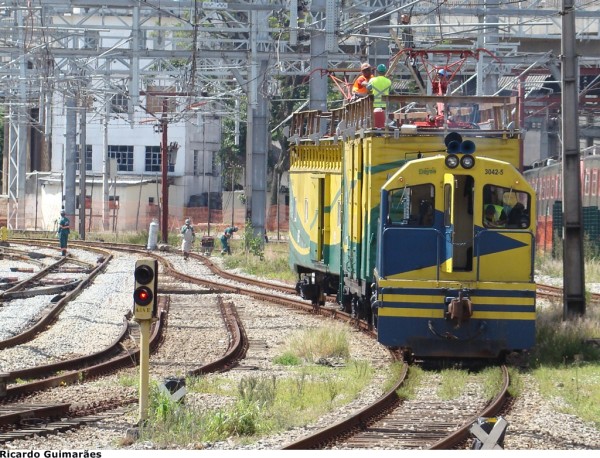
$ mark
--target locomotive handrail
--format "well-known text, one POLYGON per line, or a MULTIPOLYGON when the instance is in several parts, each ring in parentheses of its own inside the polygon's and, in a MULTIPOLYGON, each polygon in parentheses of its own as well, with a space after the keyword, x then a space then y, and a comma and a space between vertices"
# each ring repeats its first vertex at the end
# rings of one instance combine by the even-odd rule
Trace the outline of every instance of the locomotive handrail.
MULTIPOLYGON (((518 104, 518 98, 509 96, 451 96, 406 94, 382 96, 382 100, 386 103, 385 113, 394 115, 396 119, 412 118, 411 112, 403 111, 406 106, 433 106, 437 104, 456 107, 478 105, 480 114, 486 112, 487 120, 481 122, 487 126, 480 129, 467 128, 459 123, 451 129, 458 131, 462 130, 476 132, 478 136, 490 136, 494 137, 507 135, 507 131, 516 132, 512 126, 518 126, 518 109, 513 110, 518 104)), ((289 140, 297 142, 301 139, 316 141, 322 137, 330 137, 337 138, 338 136, 373 130, 375 125, 373 111, 373 95, 348 102, 344 106, 327 111, 313 110, 299 111, 293 114, 291 123, 289 140)), ((418 126, 419 130, 426 133, 439 132, 445 132, 444 127, 439 125, 423 125, 418 126)), ((386 120, 384 127, 387 136, 390 130, 386 120)), ((446 119, 444 124, 450 120, 446 119)))

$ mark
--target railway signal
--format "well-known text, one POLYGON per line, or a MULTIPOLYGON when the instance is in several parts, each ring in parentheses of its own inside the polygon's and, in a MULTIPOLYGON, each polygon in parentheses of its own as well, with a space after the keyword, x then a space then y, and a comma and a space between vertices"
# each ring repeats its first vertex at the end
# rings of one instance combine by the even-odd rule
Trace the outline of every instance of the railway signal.
POLYGON ((151 258, 143 258, 136 261, 134 273, 135 287, 133 295, 134 303, 134 319, 139 322, 140 330, 140 360, 139 411, 140 421, 146 420, 148 416, 149 394, 149 366, 150 346, 149 344, 151 323, 153 319, 157 318, 157 305, 158 261, 151 258))
POLYGON ((150 320, 157 316, 157 286, 158 264, 157 260, 150 258, 144 258, 136 261, 134 273, 135 287, 133 295, 134 301, 134 318, 137 320, 150 320))

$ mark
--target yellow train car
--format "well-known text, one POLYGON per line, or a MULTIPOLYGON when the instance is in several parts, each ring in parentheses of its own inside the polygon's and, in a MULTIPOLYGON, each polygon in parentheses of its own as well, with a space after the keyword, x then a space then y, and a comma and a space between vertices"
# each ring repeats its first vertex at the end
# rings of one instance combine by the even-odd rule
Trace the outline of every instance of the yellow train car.
POLYGON ((522 155, 520 133, 512 128, 517 123, 514 99, 499 97, 465 97, 389 96, 388 103, 395 108, 390 117, 392 124, 375 129, 368 98, 330 113, 307 112, 295 114, 292 132, 290 183, 291 200, 290 215, 290 262, 299 274, 298 288, 304 297, 321 304, 325 292, 337 291, 340 307, 377 325, 380 342, 392 347, 400 347, 413 356, 497 357, 512 351, 530 348, 534 334, 535 292, 533 281, 533 246, 535 230, 533 191, 519 172, 522 155), (450 114, 466 116, 471 108, 487 127, 475 128, 474 118, 455 121, 451 132, 447 121, 440 127, 427 116, 429 107, 442 105, 450 114), (494 210, 493 223, 484 223, 486 207, 494 210), (313 155, 322 161, 298 161, 313 155), (339 228, 340 238, 332 236, 339 228))

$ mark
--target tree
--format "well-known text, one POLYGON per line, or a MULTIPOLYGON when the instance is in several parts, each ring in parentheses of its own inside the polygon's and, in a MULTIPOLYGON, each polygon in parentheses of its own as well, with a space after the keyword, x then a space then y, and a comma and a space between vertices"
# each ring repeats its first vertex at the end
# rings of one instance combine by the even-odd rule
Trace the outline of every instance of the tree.
MULTIPOLYGON (((245 121, 246 117, 246 102, 244 99, 239 107, 240 112, 236 115, 240 118, 239 125, 239 138, 236 139, 235 119, 229 118, 224 118, 222 133, 221 147, 218 153, 218 160, 221 165, 223 189, 226 190, 234 191, 239 180, 243 175, 246 153, 246 147, 247 125, 245 121)), ((233 106, 234 102, 228 100, 226 103, 233 106)))

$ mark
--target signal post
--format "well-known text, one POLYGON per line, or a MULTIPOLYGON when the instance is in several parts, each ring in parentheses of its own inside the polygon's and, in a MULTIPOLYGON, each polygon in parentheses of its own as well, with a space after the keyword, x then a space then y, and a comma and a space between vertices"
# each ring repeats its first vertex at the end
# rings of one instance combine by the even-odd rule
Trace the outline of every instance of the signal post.
POLYGON ((134 300, 134 309, 133 317, 140 327, 140 376, 139 399, 139 417, 140 423, 146 420, 148 416, 149 382, 149 366, 150 348, 149 346, 151 323, 157 319, 157 293, 158 261, 152 258, 137 259, 134 273, 135 287, 133 296, 134 300))

